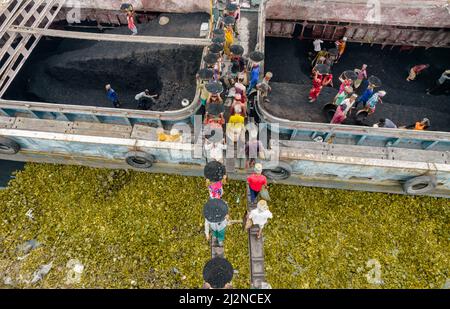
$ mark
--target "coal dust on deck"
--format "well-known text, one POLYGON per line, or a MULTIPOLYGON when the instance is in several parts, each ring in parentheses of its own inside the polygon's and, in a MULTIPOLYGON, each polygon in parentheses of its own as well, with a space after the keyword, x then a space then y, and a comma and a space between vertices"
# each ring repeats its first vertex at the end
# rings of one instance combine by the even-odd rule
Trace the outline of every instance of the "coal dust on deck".
MULTIPOLYGON (((332 101, 337 92, 340 85, 338 78, 343 71, 359 68, 364 64, 368 64, 368 75, 376 75, 382 80, 383 86, 379 88, 385 90, 387 94, 382 104, 378 104, 375 113, 367 118, 367 126, 376 123, 381 117, 390 119, 400 126, 413 124, 425 117, 429 118, 431 122, 431 130, 442 131, 450 131, 450 95, 426 95, 426 89, 432 87, 444 71, 450 68, 450 49, 430 49, 418 48, 410 53, 404 51, 399 53, 399 46, 391 51, 389 46, 382 50, 380 45, 357 44, 349 43, 342 59, 333 68, 334 88, 328 87, 324 88, 317 101, 309 104, 308 97, 312 84, 310 76, 311 72, 311 66, 308 57, 308 52, 312 51, 312 42, 308 40, 301 41, 297 39, 267 38, 265 50, 266 54, 265 70, 274 72, 274 76, 271 83, 272 89, 269 102, 264 105, 271 114, 278 117, 290 120, 327 123, 322 107, 332 101), (429 63, 431 67, 417 77, 415 81, 406 82, 410 66, 429 63)), ((321 46, 328 49, 334 47, 334 42, 327 42, 321 46)), ((355 124, 353 117, 348 117, 344 124, 355 124)))
MULTIPOLYGON (((185 98, 192 102, 195 95, 195 76, 200 66, 202 47, 195 46, 99 41, 101 42, 73 39, 44 38, 44 36, 5 95, 4 99, 104 107, 113 107, 112 103, 106 98, 105 85, 109 83, 118 94, 121 108, 136 109, 135 95, 147 89, 153 94, 158 94, 157 102, 148 109, 159 111, 182 109, 181 101, 185 98)), ((145 24, 136 24, 140 35, 183 37, 199 37, 201 22, 208 22, 208 14, 163 14, 171 20, 164 26, 158 25, 159 17, 145 24)), ((107 33, 130 35, 130 31, 125 25, 111 29, 103 30, 107 33)), ((85 28, 66 28, 67 30, 82 31, 96 31, 85 28)))

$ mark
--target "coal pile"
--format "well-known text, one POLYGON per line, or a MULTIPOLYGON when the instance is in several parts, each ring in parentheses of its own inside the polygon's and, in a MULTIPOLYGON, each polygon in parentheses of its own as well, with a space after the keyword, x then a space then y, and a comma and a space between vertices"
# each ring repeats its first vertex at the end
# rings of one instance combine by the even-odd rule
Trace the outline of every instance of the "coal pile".
MULTIPOLYGON (((109 83, 117 93, 122 108, 136 109, 135 95, 147 89, 153 94, 158 94, 156 103, 150 106, 150 110, 161 111, 182 109, 181 100, 186 99, 192 101, 195 95, 195 76, 200 66, 202 47, 194 46, 116 42, 100 42, 70 39, 50 39, 55 43, 50 45, 52 49, 47 48, 40 51, 44 56, 32 57, 12 85, 5 97, 9 99, 31 100, 54 103, 106 107, 113 107, 106 97, 104 86, 109 83)), ((167 14, 171 21, 166 25, 161 27, 156 19, 147 24, 137 24, 139 35, 171 36, 180 37, 198 37, 201 22, 207 21, 207 14, 167 14)), ((125 25, 105 32, 112 34, 130 35, 130 31, 125 25)), ((39 43, 48 45, 47 41, 39 43)))
MULTIPOLYGON (((269 96, 270 102, 265 103, 265 108, 274 116, 296 121, 303 121, 328 123, 321 108, 326 104, 330 103, 336 94, 340 85, 338 78, 343 71, 359 68, 364 64, 368 64, 368 74, 377 76, 382 80, 382 86, 376 90, 384 90, 388 93, 382 103, 377 106, 375 114, 370 116, 367 121, 369 125, 377 122, 381 118, 388 118, 400 126, 413 124, 425 117, 430 119, 432 124, 429 130, 440 131, 450 131, 450 97, 446 95, 426 95, 426 89, 432 87, 440 76, 450 65, 448 50, 434 48, 426 50, 419 48, 410 53, 406 52, 399 52, 398 46, 391 51, 390 47, 382 50, 380 46, 363 45, 350 43, 342 59, 332 68, 334 88, 328 87, 324 89, 315 103, 308 103, 308 95, 312 85, 311 78, 311 66, 308 57, 308 53, 312 48, 312 42, 307 40, 301 41, 297 39, 267 38, 265 52, 265 71, 273 71, 273 78, 271 82, 272 92, 269 96), (427 62, 431 67, 411 82, 406 82, 410 66, 427 62)), ((324 42, 323 47, 328 49, 333 47, 333 42, 324 42)), ((350 117, 343 123, 348 124, 356 124, 350 117)), ((360 94, 363 86, 356 91, 360 94)))

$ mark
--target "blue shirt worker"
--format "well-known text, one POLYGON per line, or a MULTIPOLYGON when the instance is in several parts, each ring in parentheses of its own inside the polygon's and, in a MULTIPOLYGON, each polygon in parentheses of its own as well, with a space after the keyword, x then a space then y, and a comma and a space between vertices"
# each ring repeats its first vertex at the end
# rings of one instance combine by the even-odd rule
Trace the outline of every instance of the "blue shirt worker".
POLYGON ((247 90, 247 96, 249 95, 251 91, 258 83, 260 71, 260 67, 259 64, 254 64, 250 74, 251 78, 250 83, 247 90))
POLYGON ((120 108, 120 104, 117 93, 112 89, 110 84, 107 84, 105 87, 107 93, 107 97, 109 101, 110 100, 114 106, 114 107, 119 108, 120 108))
POLYGON ((356 101, 354 105, 353 109, 357 109, 357 108, 360 103, 364 106, 367 102, 372 96, 374 92, 374 87, 373 85, 369 85, 365 91, 362 94, 356 101))

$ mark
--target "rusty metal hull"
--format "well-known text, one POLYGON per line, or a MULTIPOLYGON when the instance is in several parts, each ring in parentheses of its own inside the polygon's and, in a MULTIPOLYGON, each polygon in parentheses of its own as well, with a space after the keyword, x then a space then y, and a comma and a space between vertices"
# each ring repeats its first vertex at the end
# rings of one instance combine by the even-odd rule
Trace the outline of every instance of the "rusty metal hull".
MULTIPOLYGON (((1 154, 0 159, 10 160, 82 165, 104 168, 134 169, 126 161, 127 154, 136 151, 144 152, 153 155, 156 160, 152 167, 138 170, 151 172, 180 174, 190 176, 201 176, 206 159, 195 155, 195 148, 203 146, 187 141, 180 143, 158 142, 155 137, 155 128, 142 125, 133 126, 20 118, 0 117, 0 136, 10 139, 20 145, 20 152, 11 155, 1 154)), ((447 152, 400 149, 377 149, 373 147, 345 146, 331 145, 326 143, 304 142, 281 140, 279 145, 271 145, 271 149, 279 148, 279 161, 285 166, 289 166, 293 174, 288 178, 276 182, 298 185, 326 187, 355 190, 403 193, 402 184, 410 179, 423 175, 432 175, 436 178, 437 184, 436 189, 426 194, 435 196, 450 197, 450 166, 447 152), (359 151, 360 156, 352 155, 359 151)), ((246 170, 237 168, 229 177, 244 180, 246 176, 246 170)))

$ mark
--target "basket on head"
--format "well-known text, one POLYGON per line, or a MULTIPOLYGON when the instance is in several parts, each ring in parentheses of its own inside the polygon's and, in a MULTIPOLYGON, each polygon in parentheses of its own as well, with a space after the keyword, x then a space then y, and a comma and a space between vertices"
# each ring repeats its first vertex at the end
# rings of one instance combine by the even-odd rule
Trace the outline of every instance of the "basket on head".
POLYGON ((120 7, 120 10, 123 11, 133 11, 133 6, 129 3, 122 3, 120 7))
POLYGON ((200 79, 204 80, 208 80, 213 78, 214 74, 213 70, 204 68, 205 69, 200 69, 198 72, 200 79))
POLYGON ((219 55, 217 54, 212 53, 208 53, 203 59, 204 60, 206 64, 210 65, 214 65, 218 60, 219 59, 219 55))
POLYGON ((219 162, 215 161, 211 161, 206 164, 204 168, 204 177, 211 181, 212 182, 216 182, 222 180, 226 173, 226 169, 224 165, 219 162))
POLYGON ((369 84, 374 85, 376 87, 381 87, 382 83, 381 81, 378 77, 371 75, 368 79, 369 84))
POLYGON ((250 61, 251 59, 254 62, 262 62, 260 61, 264 60, 264 54, 262 52, 256 51, 254 51, 249 54, 250 61))
POLYGON ((216 36, 224 36, 224 30, 220 28, 213 30, 213 35, 216 36))
POLYGON ((348 70, 343 72, 343 76, 347 79, 350 79, 354 81, 358 78, 358 76, 355 72, 351 70, 348 70))
POLYGON ((218 54, 218 53, 222 52, 224 48, 222 44, 214 43, 208 47, 210 53, 218 54))
POLYGON ((203 214, 206 220, 207 220, 212 223, 218 223, 223 221, 228 213, 228 206, 224 200, 220 199, 209 199, 205 204, 203 210, 203 214))
POLYGON ((215 257, 206 263, 203 269, 203 275, 204 281, 210 284, 212 288, 223 288, 228 283, 232 281, 234 271, 232 266, 230 262, 224 258, 220 257, 215 257))
POLYGON ((225 25, 234 25, 236 20, 235 19, 234 17, 230 16, 226 16, 223 21, 225 25))
POLYGON ((213 43, 218 44, 223 44, 225 41, 225 39, 224 35, 220 35, 222 36, 215 36, 212 40, 213 43))
POLYGON ((213 81, 206 84, 206 89, 209 93, 214 94, 219 94, 223 92, 223 87, 221 83, 219 82, 213 81))
POLYGON ((230 48, 231 53, 238 56, 242 56, 244 52, 244 48, 240 45, 234 44, 235 45, 231 45, 230 48))
POLYGON ((228 3, 226 6, 226 10, 230 12, 233 12, 237 10, 237 4, 233 3, 228 3))

